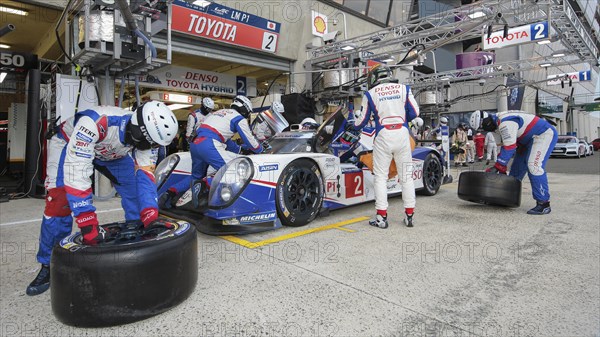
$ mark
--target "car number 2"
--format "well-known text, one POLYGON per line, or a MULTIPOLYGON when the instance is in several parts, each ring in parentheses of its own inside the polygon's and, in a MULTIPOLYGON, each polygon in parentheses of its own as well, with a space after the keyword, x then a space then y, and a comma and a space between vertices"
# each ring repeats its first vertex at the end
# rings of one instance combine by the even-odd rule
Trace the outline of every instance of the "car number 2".
POLYGON ((363 171, 349 173, 345 174, 345 198, 351 198, 361 196, 364 194, 364 188, 363 171))

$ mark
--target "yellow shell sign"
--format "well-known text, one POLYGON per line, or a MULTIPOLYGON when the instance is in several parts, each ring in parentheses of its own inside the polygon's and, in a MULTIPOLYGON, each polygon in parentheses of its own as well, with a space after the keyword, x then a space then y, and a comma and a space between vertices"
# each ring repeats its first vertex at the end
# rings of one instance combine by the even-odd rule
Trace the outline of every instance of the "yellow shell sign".
POLYGON ((316 16, 313 21, 313 24, 317 32, 321 34, 325 33, 326 27, 326 23, 322 16, 316 16))

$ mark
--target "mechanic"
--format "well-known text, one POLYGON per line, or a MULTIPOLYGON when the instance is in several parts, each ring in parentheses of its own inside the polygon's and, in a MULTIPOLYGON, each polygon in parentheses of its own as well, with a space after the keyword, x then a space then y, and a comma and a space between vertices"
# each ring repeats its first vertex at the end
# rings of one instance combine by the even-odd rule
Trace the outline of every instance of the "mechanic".
POLYGON ((200 109, 197 109, 189 113, 188 117, 186 129, 186 138, 189 144, 190 142, 191 144, 196 135, 196 131, 200 125, 204 121, 208 114, 214 110, 215 105, 213 100, 208 97, 202 98, 200 109))
POLYGON ((457 153, 455 154, 454 159, 455 166, 467 166, 466 159, 467 134, 465 130, 466 128, 465 123, 459 123, 452 138, 453 147, 457 149, 457 153))
POLYGON ((498 148, 494 134, 494 132, 487 132, 485 138, 484 145, 486 148, 486 165, 490 165, 490 160, 492 160, 496 163, 498 152, 498 148))
POLYGON ((486 131, 494 132, 498 130, 502 140, 502 146, 497 160, 494 166, 485 171, 503 174, 507 174, 507 164, 514 155, 513 163, 509 174, 517 179, 522 180, 527 172, 531 184, 533 197, 536 201, 536 206, 526 213, 530 214, 539 215, 547 214, 551 212, 548 182, 545 167, 552 150, 556 143, 558 138, 556 129, 544 119, 532 114, 528 114, 521 111, 509 111, 493 114, 475 111, 471 116, 470 122, 472 126, 479 125, 486 131))
POLYGON ((308 117, 306 118, 305 118, 300 122, 301 130, 306 131, 316 130, 318 129, 320 125, 315 119, 308 117))
MULTIPOLYGON (((262 142, 268 139, 273 136, 272 131, 267 121, 262 120, 256 124, 253 128, 253 132, 258 140, 262 142)), ((284 105, 280 102, 273 101, 271 107, 271 111, 278 114, 283 115, 285 111, 284 105)), ((256 116, 260 119, 261 117, 256 116)))
POLYGON ((41 269, 34 281, 26 288, 26 293, 31 296, 41 294, 49 288, 50 277, 49 268, 52 247, 71 233, 73 216, 83 236, 83 243, 87 245, 95 245, 104 239, 104 229, 100 227, 93 202, 91 177, 95 168, 111 180, 120 196, 126 220, 141 220, 145 228, 151 226, 158 217, 156 189, 153 172, 156 164, 157 147, 169 145, 175 136, 178 128, 178 123, 173 113, 164 103, 150 101, 140 105, 134 113, 115 107, 101 106, 79 112, 56 127, 48 144, 47 175, 45 186, 47 190, 46 204, 42 221, 37 260, 42 264, 41 269))
POLYGON ((192 170, 191 177, 181 180, 172 186, 160 197, 159 206, 167 209, 172 208, 180 195, 190 188, 190 182, 200 181, 206 176, 208 167, 212 166, 216 171, 228 162, 236 158, 242 150, 260 154, 263 150, 262 144, 254 137, 247 120, 252 110, 252 104, 246 96, 236 96, 231 104, 231 109, 222 109, 212 113, 207 117, 197 130, 197 135, 190 147, 192 162, 192 170), (240 147, 231 138, 238 133, 243 143, 240 147))
POLYGON ((485 137, 482 133, 483 129, 478 129, 476 133, 473 138, 475 145, 477 159, 478 161, 482 161, 484 153, 485 143, 485 137))
POLYGON ((416 201, 414 183, 412 175, 413 168, 409 126, 409 122, 423 124, 419 117, 419 108, 410 88, 393 79, 391 68, 380 65, 369 72, 367 82, 369 90, 363 94, 361 109, 355 112, 354 128, 362 131, 372 116, 376 126, 376 134, 373 146, 373 165, 376 215, 374 219, 369 221, 370 225, 382 228, 388 228, 387 213, 388 204, 387 197, 387 184, 389 169, 392 159, 394 159, 398 170, 402 185, 402 196, 406 217, 403 222, 409 227, 413 227, 413 218, 416 201))

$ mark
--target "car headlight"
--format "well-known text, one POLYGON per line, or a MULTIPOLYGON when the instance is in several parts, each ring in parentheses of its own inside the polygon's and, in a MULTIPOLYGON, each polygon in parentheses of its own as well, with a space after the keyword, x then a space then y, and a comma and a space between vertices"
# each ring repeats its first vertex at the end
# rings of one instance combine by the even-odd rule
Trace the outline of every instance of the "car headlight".
POLYGON ((179 156, 177 154, 173 154, 166 158, 159 164, 155 170, 155 175, 157 190, 161 188, 163 183, 165 182, 167 178, 178 164, 180 160, 179 156))
POLYGON ((209 196, 209 208, 224 208, 230 206, 242 192, 251 180, 254 174, 254 170, 252 162, 248 157, 239 157, 229 162, 218 170, 212 181, 209 196))

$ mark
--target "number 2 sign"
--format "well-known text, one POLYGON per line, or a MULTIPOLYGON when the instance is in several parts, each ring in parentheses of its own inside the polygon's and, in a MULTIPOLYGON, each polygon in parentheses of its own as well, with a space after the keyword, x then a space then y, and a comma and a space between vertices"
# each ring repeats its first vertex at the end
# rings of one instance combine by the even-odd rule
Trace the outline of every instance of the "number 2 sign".
POLYGON ((345 184, 345 198, 352 198, 364 195, 364 183, 363 174, 362 170, 357 172, 348 173, 344 174, 345 184))

